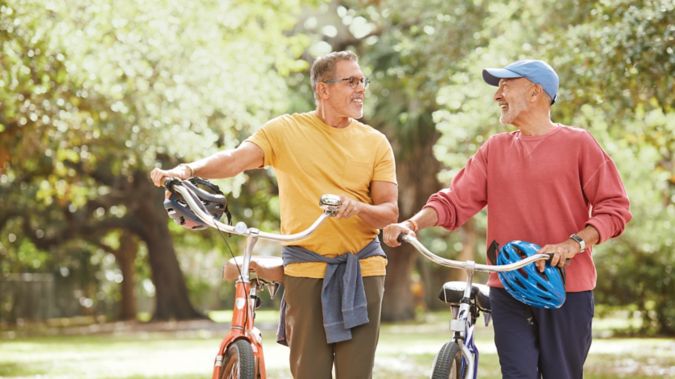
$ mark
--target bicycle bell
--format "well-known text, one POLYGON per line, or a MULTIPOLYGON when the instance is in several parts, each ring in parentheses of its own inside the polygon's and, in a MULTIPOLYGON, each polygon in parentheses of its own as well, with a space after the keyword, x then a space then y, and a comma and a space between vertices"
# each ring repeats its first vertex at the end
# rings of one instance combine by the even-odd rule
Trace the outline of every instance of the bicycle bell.
POLYGON ((338 195, 328 194, 323 194, 320 199, 320 206, 328 215, 332 216, 336 215, 342 203, 341 199, 338 195))

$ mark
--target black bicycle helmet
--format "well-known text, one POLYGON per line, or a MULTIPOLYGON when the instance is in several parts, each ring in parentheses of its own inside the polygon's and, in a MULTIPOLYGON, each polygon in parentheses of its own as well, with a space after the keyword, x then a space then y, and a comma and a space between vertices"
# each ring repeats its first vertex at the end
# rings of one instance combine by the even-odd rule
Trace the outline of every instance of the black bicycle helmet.
POLYGON ((176 179, 168 179, 165 185, 170 195, 163 203, 168 215, 176 222, 184 228, 192 230, 200 230, 208 227, 190 208, 182 195, 173 188, 176 185, 182 185, 187 188, 193 197, 206 213, 210 214, 215 220, 219 220, 225 213, 229 225, 231 220, 231 216, 227 206, 227 200, 225 196, 218 186, 204 179, 197 177, 193 177, 186 181, 180 181, 176 179))
MULTIPOLYGON (((533 262, 517 270, 506 272, 499 272, 498 275, 507 292, 520 301, 533 307, 551 309, 560 308, 565 301, 566 297, 564 281, 564 277, 558 267, 553 267, 547 261, 544 272, 539 272, 533 262)), ((503 265, 517 262, 522 259, 536 254, 541 247, 533 243, 516 240, 507 243, 500 249, 497 261, 498 265, 503 265)))

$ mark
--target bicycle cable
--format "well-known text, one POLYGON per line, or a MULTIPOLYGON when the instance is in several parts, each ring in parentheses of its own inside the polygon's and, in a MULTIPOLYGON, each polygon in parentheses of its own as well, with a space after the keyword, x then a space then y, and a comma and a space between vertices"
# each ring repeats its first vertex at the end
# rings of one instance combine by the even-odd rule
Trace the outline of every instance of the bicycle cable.
MULTIPOLYGON (((223 235, 231 236, 231 234, 225 232, 219 228, 217 223, 214 223, 216 229, 223 240, 229 252, 231 257, 233 258, 235 266, 236 267, 239 274, 239 278, 243 281, 243 276, 240 265, 238 263, 232 249, 227 241, 226 237, 223 235)), ((214 220, 216 220, 214 216, 214 220)))
MULTIPOLYGON (((224 235, 231 236, 231 234, 225 232, 218 227, 218 223, 216 222, 214 225, 216 229, 223 240, 234 262, 235 267, 236 267, 239 274, 239 279, 243 282, 243 276, 240 265, 238 263, 231 248, 224 235)), ((248 309, 249 303, 249 296, 245 296, 245 303, 246 309, 248 309)), ((247 321, 249 311, 243 313, 245 316, 244 321, 244 325, 246 325, 248 320, 247 321)), ((213 217, 216 221, 216 217, 213 217)), ((236 297, 236 292, 235 295, 236 297)))

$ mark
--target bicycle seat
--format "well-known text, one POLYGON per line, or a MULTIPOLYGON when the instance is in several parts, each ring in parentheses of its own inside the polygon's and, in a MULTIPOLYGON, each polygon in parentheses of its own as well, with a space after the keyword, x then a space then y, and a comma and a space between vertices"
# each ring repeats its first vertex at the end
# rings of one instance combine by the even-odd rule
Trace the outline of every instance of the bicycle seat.
MULTIPOLYGON (((466 282, 460 281, 452 281, 444 283, 439 294, 439 299, 447 304, 458 305, 463 296, 466 285, 466 282)), ((489 287, 486 285, 473 283, 470 296, 472 300, 474 300, 481 311, 487 312, 491 312, 489 297, 489 287)))
MULTIPOLYGON (((249 266, 249 271, 255 273, 259 279, 269 282, 283 283, 283 263, 282 258, 270 256, 253 256, 249 266)), ((237 256, 239 257, 232 258, 224 265, 223 274, 223 279, 227 281, 232 281, 237 279, 240 275, 239 270, 241 269, 243 262, 243 256, 237 256)))

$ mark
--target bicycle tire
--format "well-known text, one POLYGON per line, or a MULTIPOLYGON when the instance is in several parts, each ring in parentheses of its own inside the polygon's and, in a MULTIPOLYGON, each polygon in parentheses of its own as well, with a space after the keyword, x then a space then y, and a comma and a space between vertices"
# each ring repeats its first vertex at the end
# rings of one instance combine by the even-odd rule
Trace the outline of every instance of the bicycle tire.
POLYGON ((462 353, 459 345, 456 342, 452 341, 444 344, 434 359, 432 375, 431 376, 432 379, 463 379, 462 366, 462 353))
POLYGON ((255 379, 256 374, 255 365, 255 359, 251 345, 247 340, 240 339, 231 344, 228 348, 224 356, 220 379, 255 379))

